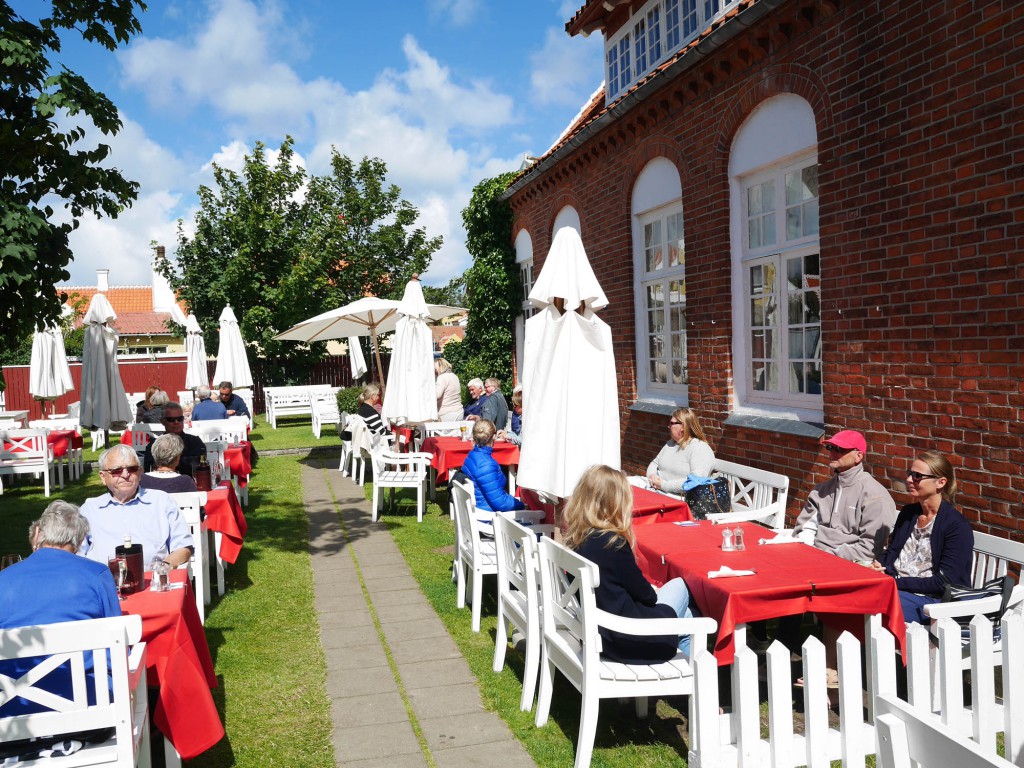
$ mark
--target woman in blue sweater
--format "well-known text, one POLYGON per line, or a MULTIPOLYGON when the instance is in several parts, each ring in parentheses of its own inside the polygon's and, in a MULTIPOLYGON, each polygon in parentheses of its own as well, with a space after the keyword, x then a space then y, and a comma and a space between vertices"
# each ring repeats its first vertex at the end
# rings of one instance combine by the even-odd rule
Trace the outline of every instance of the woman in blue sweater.
POLYGON ((496 432, 494 424, 489 420, 481 419, 476 421, 473 427, 473 437, 475 445, 462 465, 462 471, 474 484, 477 511, 486 511, 497 512, 525 509, 524 503, 505 491, 506 483, 504 474, 492 455, 493 446, 496 432))

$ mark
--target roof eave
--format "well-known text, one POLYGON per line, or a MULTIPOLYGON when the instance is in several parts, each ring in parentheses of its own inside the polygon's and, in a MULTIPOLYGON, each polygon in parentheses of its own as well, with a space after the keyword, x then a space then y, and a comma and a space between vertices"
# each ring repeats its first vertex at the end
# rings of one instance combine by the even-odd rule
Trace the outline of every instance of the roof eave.
POLYGON ((506 200, 566 157, 620 117, 655 94, 666 81, 683 73, 765 17, 787 0, 758 0, 700 40, 664 70, 632 90, 611 105, 607 110, 567 139, 565 143, 523 172, 502 194, 500 199, 506 200))

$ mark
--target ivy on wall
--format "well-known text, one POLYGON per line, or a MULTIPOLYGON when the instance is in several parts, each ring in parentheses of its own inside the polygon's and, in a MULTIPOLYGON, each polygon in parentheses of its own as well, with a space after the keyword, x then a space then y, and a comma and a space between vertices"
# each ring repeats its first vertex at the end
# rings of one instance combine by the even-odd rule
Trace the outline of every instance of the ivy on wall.
POLYGON ((469 311, 468 323, 464 338, 460 343, 447 345, 444 354, 463 383, 472 378, 498 377, 507 395, 511 390, 512 362, 514 346, 514 321, 520 310, 522 294, 512 241, 513 214, 507 201, 502 201, 500 197, 516 174, 511 172, 480 182, 474 189, 469 205, 461 212, 467 235, 467 248, 474 261, 465 274, 466 305, 469 311))

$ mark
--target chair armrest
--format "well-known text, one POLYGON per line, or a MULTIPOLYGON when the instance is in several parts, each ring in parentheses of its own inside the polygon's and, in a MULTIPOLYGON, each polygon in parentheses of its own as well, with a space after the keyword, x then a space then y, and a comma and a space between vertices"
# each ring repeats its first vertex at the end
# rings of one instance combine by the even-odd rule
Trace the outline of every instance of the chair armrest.
POLYGON ((529 528, 532 532, 552 538, 553 538, 554 534, 558 527, 552 524, 541 524, 539 523, 530 525, 529 528))
POLYGON ((511 516, 518 521, 527 520, 538 522, 544 519, 545 513, 539 510, 534 510, 525 509, 521 510, 515 510, 499 513, 507 516, 511 516))
POLYGON ((708 617, 676 618, 651 619, 645 618, 627 618, 597 609, 598 625, 617 632, 634 636, 679 635, 687 634, 694 635, 708 635, 717 631, 717 621, 708 617))
POLYGON ((966 617, 998 611, 1001 605, 1001 595, 994 595, 984 598, 938 603, 927 605, 923 608, 925 615, 934 621, 944 618, 966 617))
MULTIPOLYGON (((760 522, 775 516, 779 510, 772 507, 766 507, 754 510, 742 510, 727 512, 709 514, 708 519, 715 524, 730 524, 740 522, 760 522)), ((776 530, 766 525, 769 530, 776 530)))

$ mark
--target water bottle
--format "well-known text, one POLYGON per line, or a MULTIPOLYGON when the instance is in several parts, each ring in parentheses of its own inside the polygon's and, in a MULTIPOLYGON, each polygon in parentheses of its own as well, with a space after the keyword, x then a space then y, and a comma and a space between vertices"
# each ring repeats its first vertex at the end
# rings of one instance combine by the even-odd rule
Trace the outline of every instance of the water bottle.
POLYGON ((727 527, 722 531, 722 551, 734 551, 733 534, 732 530, 727 527))

